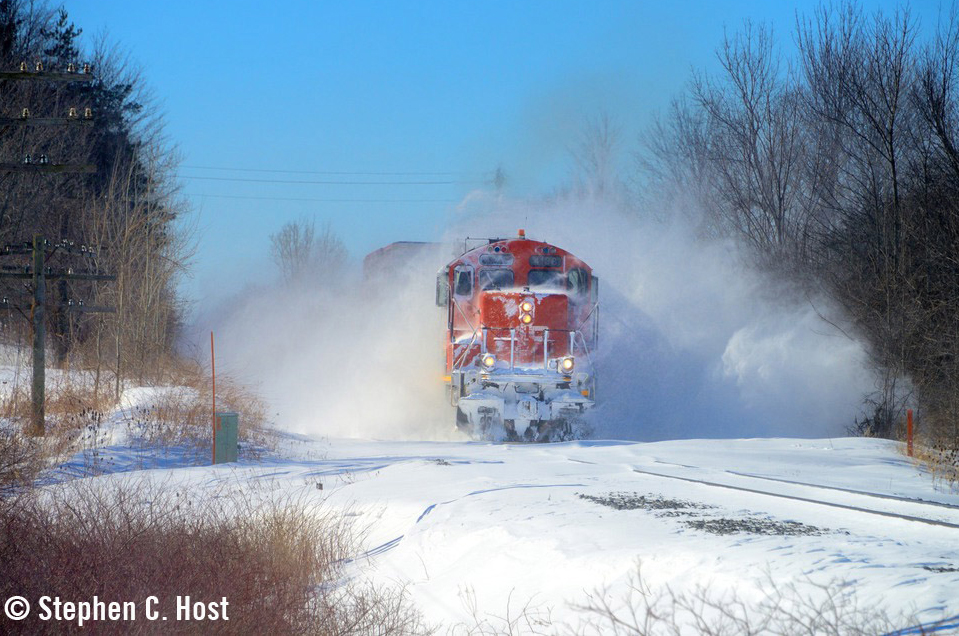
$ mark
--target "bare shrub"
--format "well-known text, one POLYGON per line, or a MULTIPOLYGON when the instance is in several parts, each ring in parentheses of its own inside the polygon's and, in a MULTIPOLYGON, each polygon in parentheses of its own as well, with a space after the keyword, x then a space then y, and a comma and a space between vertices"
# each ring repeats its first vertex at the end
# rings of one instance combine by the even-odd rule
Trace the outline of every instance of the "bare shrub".
MULTIPOLYGON (((97 633, 143 633, 410 634, 425 631, 402 590, 385 590, 344 582, 344 565, 357 546, 357 537, 342 517, 293 499, 262 503, 237 495, 195 499, 187 489, 157 486, 146 481, 104 484, 99 480, 77 480, 55 490, 30 492, 0 501, 0 596, 24 596, 35 609, 41 596, 58 597, 65 601, 134 601, 137 621, 98 621, 91 624, 97 633), (191 602, 216 603, 230 620, 177 621, 177 598, 188 596, 191 602), (170 620, 153 622, 145 620, 145 600, 152 595, 158 599, 155 609, 170 620)), ((36 611, 16 626, 25 633, 74 633, 82 631, 76 622, 39 621, 36 611)), ((6 631, 12 624, 0 622, 0 631, 6 631)))
POLYGON ((0 401, 0 491, 30 484, 43 470, 64 460, 78 450, 86 433, 101 422, 111 402, 93 393, 82 374, 56 374, 48 383, 45 402, 46 418, 46 430, 43 438, 30 435, 31 399, 30 388, 22 384, 14 384, 0 401))
POLYGON ((692 633, 714 636, 818 634, 867 635, 890 632, 898 626, 914 624, 914 617, 889 617, 877 603, 865 605, 859 603, 852 585, 840 581, 822 585, 809 580, 783 585, 768 574, 754 585, 760 593, 757 601, 748 600, 735 590, 718 590, 707 584, 697 585, 692 592, 678 592, 667 586, 653 590, 644 579, 638 566, 624 597, 616 598, 606 589, 597 590, 589 596, 587 602, 573 607, 583 612, 586 619, 576 632, 584 634, 641 635, 665 634, 672 635, 692 633))
POLYGON ((0 429, 0 494, 22 485, 29 483, 35 478, 41 464, 42 450, 36 439, 23 435, 13 427, 5 426, 0 429))
POLYGON ((483 611, 479 606, 474 588, 469 586, 460 590, 460 597, 465 608, 470 614, 472 620, 468 623, 459 623, 448 628, 446 633, 450 636, 492 636, 504 634, 544 635, 554 633, 552 621, 551 609, 548 605, 537 603, 532 599, 515 603, 512 590, 508 596, 506 606, 502 613, 492 613, 483 611))

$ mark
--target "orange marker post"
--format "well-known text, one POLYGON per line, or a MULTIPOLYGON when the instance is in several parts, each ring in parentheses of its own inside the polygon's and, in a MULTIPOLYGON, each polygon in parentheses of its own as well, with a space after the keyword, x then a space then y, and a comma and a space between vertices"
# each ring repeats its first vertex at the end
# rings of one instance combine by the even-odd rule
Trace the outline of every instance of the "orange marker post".
POLYGON ((907 454, 909 457, 913 457, 913 437, 914 433, 913 418, 913 409, 907 409, 907 454))
POLYGON ((216 427, 215 374, 215 360, 214 337, 213 331, 211 331, 211 362, 212 384, 212 445, 212 463, 215 464, 216 450, 216 427))

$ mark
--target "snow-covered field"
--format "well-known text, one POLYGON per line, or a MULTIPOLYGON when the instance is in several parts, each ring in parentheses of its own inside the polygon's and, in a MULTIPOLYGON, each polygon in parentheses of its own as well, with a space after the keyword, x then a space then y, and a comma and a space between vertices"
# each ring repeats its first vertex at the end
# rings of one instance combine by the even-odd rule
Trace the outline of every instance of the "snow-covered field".
MULTIPOLYGON (((351 565, 352 574, 405 588, 428 621, 444 628, 477 626, 506 631, 508 621, 521 616, 549 633, 581 627, 589 615, 576 607, 602 597, 620 607, 638 576, 649 599, 666 590, 688 595, 705 586, 710 599, 735 595, 749 605, 789 588, 814 598, 831 584, 849 602, 926 624, 959 614, 959 494, 933 482, 893 442, 867 439, 783 439, 689 440, 651 443, 586 441, 541 445, 440 442, 367 441, 284 435, 274 456, 257 462, 198 467, 179 466, 170 456, 146 470, 141 450, 128 448, 122 435, 98 449, 112 473, 95 479, 124 479, 134 470, 153 479, 186 484, 195 495, 239 489, 261 496, 281 494, 344 511, 366 530, 364 548, 351 565)), ((58 473, 62 477, 76 475, 82 460, 58 473)))

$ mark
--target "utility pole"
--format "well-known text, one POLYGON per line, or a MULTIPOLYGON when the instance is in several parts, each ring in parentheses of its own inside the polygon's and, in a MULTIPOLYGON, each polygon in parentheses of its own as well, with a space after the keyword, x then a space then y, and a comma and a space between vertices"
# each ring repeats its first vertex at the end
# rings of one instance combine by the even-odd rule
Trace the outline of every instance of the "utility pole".
MULTIPOLYGON (((40 235, 35 235, 32 242, 19 245, 8 245, 0 249, 0 257, 29 255, 31 264, 25 268, 5 264, 0 267, 0 278, 27 279, 32 281, 32 299, 28 309, 33 335, 32 411, 31 413, 33 435, 42 436, 45 431, 45 339, 46 332, 45 317, 47 305, 46 284, 48 280, 114 281, 117 277, 94 269, 68 267, 53 268, 47 264, 57 253, 94 257, 99 251, 96 247, 78 246, 68 241, 52 244, 40 235)), ((54 305, 65 311, 88 313, 112 313, 116 310, 111 307, 90 305, 72 300, 54 305)), ((0 304, 0 309, 17 311, 26 317, 27 306, 12 304, 5 297, 0 304)))
MULTIPOLYGON (((16 278, 31 279, 33 296, 29 309, 29 314, 33 338, 32 408, 31 412, 32 434, 42 436, 45 432, 45 397, 46 283, 48 279, 112 280, 116 278, 95 272, 76 272, 71 268, 64 271, 54 272, 47 267, 47 261, 58 248, 70 252, 73 245, 65 241, 52 246, 39 234, 35 234, 31 243, 7 246, 0 250, 0 256, 31 254, 31 265, 18 271, 15 267, 3 266, 0 270, 0 278, 16 278)), ((0 71, 0 80, 55 82, 93 82, 90 65, 85 63, 80 71, 76 64, 69 64, 65 71, 45 71, 41 62, 37 62, 32 70, 22 61, 19 71, 0 71)), ((0 117, 0 130, 16 127, 93 125, 93 117, 90 108, 85 108, 81 116, 78 108, 69 108, 65 117, 32 117, 29 108, 23 107, 18 118, 0 117)), ((35 160, 31 154, 27 154, 21 163, 0 163, 0 173, 94 173, 97 167, 89 164, 63 164, 51 162, 44 153, 35 160)), ((3 298, 0 309, 15 310, 23 314, 25 307, 10 304, 7 298, 3 298)), ((107 311, 111 308, 93 308, 107 311)))
POLYGON ((45 319, 46 285, 44 271, 45 240, 40 236, 35 234, 33 241, 33 255, 32 253, 34 295, 31 307, 33 334, 32 405, 31 415, 33 435, 42 436, 45 430, 45 342, 46 338, 45 319))

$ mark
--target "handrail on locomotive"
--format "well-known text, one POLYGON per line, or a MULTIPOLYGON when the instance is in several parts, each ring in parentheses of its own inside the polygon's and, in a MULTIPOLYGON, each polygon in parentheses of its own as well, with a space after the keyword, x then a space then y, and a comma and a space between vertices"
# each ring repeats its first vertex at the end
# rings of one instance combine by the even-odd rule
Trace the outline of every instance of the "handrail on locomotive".
MULTIPOLYGON (((548 338, 550 331, 557 331, 569 333, 569 355, 575 356, 575 337, 579 336, 582 343, 582 348, 591 367, 593 363, 586 338, 580 329, 566 330, 545 328, 543 332, 544 360, 544 369, 549 369, 548 345, 548 338)), ((487 332, 509 331, 510 351, 510 370, 514 370, 515 364, 514 356, 515 350, 515 328, 496 328, 482 327, 481 354, 487 353, 487 332)), ((475 337, 481 331, 474 328, 471 334, 471 339, 467 346, 462 348, 462 352, 453 366, 453 370, 463 370, 462 362, 475 342, 475 337)), ((595 310, 597 318, 593 323, 594 342, 598 333, 598 309, 599 303, 595 302, 592 306, 591 310, 580 326, 587 322, 595 310)), ((450 325, 451 343, 455 344, 452 335, 452 329, 450 325)), ((469 321, 458 306, 457 306, 465 320, 469 321)), ((501 341, 506 338, 494 338, 501 341)), ((455 299, 451 304, 456 305, 455 299)))

